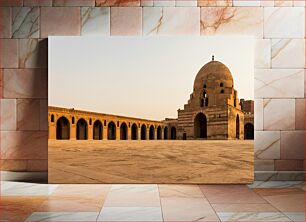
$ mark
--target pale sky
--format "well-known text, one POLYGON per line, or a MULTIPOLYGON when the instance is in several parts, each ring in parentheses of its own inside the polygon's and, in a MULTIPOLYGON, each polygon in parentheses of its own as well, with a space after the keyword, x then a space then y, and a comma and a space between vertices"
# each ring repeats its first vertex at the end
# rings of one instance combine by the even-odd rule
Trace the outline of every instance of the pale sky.
POLYGON ((156 120, 162 120, 166 118, 177 118, 177 110, 186 104, 192 92, 195 77, 200 68, 211 60, 211 56, 215 55, 215 60, 222 62, 230 69, 234 79, 234 88, 238 90, 238 98, 254 99, 254 40, 250 37, 170 37, 163 37, 49 37, 49 75, 49 105, 70 108, 156 120))

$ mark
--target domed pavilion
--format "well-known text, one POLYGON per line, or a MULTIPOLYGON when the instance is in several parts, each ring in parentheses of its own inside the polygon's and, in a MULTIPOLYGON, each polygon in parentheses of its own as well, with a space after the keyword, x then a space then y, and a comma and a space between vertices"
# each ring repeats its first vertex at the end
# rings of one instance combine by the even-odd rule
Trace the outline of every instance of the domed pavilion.
POLYGON ((239 101, 237 90, 235 90, 233 77, 228 67, 222 63, 214 60, 212 56, 212 60, 203 66, 198 72, 195 79, 193 91, 188 101, 183 110, 178 109, 177 136, 180 139, 214 139, 218 140, 223 139, 244 139, 244 113, 241 108, 239 101))

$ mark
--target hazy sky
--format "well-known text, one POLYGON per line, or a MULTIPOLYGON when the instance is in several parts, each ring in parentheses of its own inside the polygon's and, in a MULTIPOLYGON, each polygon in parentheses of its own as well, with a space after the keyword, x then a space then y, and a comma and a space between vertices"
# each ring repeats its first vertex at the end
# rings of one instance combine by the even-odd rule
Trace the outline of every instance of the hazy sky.
POLYGON ((227 65, 232 73, 234 80, 234 88, 238 90, 239 98, 253 99, 254 95, 254 46, 252 38, 242 37, 228 37, 224 38, 208 37, 49 37, 49 105, 113 114, 158 120, 168 117, 177 118, 177 110, 187 102, 192 92, 195 76, 201 67, 211 60, 211 56, 215 54, 215 59, 227 65))

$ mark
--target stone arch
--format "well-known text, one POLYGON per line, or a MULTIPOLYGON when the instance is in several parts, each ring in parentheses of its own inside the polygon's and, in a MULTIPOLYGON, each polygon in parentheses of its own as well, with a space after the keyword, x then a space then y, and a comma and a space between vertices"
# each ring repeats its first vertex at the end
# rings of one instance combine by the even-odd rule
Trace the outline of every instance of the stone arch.
POLYGON ((120 140, 127 140, 127 134, 128 132, 127 131, 128 127, 127 129, 127 124, 124 122, 122 122, 120 126, 120 140))
POLYGON ((142 124, 141 129, 141 140, 146 140, 146 128, 145 124, 142 124))
POLYGON ((246 123, 244 126, 244 139, 254 139, 254 125, 251 123, 246 123))
POLYGON ((161 126, 158 126, 157 129, 157 140, 161 140, 162 138, 162 130, 161 126))
POLYGON ((168 127, 166 127, 168 126, 164 127, 164 138, 165 140, 168 139, 168 127))
POLYGON ((93 128, 93 139, 96 140, 102 140, 103 136, 103 129, 102 122, 100 120, 96 120, 94 123, 93 128))
POLYGON ((75 139, 80 140, 87 140, 88 138, 88 128, 86 120, 82 118, 81 118, 77 121, 76 134, 77 138, 75 139))
POLYGON ((154 140, 155 138, 155 134, 154 136, 155 132, 154 127, 152 124, 149 129, 149 138, 150 140, 154 140))
POLYGON ((131 139, 133 140, 137 140, 138 138, 138 128, 136 123, 133 123, 131 127, 131 139))
POLYGON ((116 126, 114 122, 112 121, 108 123, 108 140, 115 140, 116 138, 116 126))
POLYGON ((176 129, 173 125, 171 128, 171 140, 176 140, 176 129))
POLYGON ((207 119, 204 113, 198 113, 194 119, 194 137, 197 138, 207 138, 207 119))
POLYGON ((56 139, 61 140, 69 140, 70 138, 70 125, 69 121, 66 117, 62 116, 57 120, 56 127, 56 139))
POLYGON ((240 137, 240 123, 239 116, 237 113, 236 120, 236 139, 239 139, 240 137))

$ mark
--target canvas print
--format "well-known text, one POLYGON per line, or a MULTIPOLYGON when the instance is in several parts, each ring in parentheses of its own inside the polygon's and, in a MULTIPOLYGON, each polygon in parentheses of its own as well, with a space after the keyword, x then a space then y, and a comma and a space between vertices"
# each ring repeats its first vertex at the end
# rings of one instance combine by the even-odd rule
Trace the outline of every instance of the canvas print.
POLYGON ((48 166, 49 183, 195 183, 199 184, 212 183, 237 183, 244 184, 253 182, 254 96, 253 84, 254 50, 253 39, 244 37, 211 38, 205 37, 49 37, 49 97, 48 121, 49 125, 48 166))

